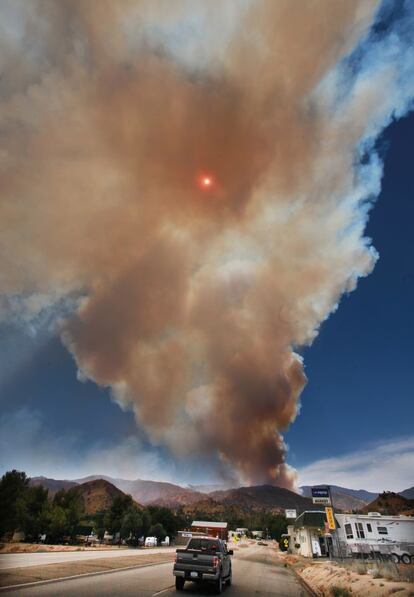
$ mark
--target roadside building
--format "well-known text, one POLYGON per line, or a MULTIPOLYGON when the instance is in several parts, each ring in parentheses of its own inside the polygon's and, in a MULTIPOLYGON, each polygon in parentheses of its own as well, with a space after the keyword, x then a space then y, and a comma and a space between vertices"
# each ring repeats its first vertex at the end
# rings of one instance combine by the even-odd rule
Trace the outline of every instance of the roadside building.
POLYGON ((193 521, 191 526, 190 533, 201 533, 207 535, 216 537, 221 539, 227 541, 228 536, 228 532, 227 528, 228 524, 227 522, 198 521, 197 521, 193 521))
POLYGON ((180 530, 179 532, 178 530, 174 541, 176 545, 186 545, 188 542, 192 537, 204 536, 207 534, 204 532, 197 532, 189 530, 180 530))
MULTIPOLYGON (((326 530, 326 515, 325 511, 305 511, 297 518, 293 524, 288 526, 289 548, 292 552, 307 557, 318 557, 328 555, 329 551, 332 550, 333 543, 331 535, 326 530)), ((336 519, 337 527, 339 527, 338 521, 336 519)))

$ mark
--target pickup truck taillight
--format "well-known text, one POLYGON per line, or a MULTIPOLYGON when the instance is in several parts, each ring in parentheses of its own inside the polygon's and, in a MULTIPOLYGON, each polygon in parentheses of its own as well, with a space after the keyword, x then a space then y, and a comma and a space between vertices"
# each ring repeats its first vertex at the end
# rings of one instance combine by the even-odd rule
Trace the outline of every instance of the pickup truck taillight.
POLYGON ((213 568, 217 568, 219 565, 219 561, 220 561, 218 557, 216 556, 214 556, 213 559, 213 568))

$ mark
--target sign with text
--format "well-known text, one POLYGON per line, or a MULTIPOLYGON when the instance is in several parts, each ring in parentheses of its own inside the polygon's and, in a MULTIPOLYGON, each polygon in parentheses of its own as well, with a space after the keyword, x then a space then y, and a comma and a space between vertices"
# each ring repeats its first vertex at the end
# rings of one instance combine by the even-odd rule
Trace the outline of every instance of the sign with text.
POLYGON ((285 515, 287 519, 295 519, 297 518, 297 514, 296 509, 286 509, 285 511, 285 515))
POLYGON ((330 530, 334 530, 336 529, 335 520, 332 507, 326 507, 325 510, 327 519, 328 527, 330 530))
POLYGON ((313 503, 316 504, 330 505, 331 501, 330 500, 330 495, 329 488, 327 487, 312 487, 311 490, 313 503))
POLYGON ((312 498, 314 504, 325 505, 330 505, 330 500, 329 498, 319 497, 314 497, 316 498, 312 498))

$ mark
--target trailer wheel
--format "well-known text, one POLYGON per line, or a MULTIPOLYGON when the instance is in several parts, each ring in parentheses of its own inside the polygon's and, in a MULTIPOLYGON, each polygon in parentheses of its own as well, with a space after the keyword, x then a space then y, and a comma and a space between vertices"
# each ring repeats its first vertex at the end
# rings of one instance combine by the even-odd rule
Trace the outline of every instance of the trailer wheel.
POLYGON ((396 564, 398 564, 400 560, 400 558, 397 553, 392 553, 390 557, 392 562, 396 564))
POLYGON ((412 559, 410 555, 406 553, 404 553, 401 557, 401 561, 405 564, 410 564, 412 559))

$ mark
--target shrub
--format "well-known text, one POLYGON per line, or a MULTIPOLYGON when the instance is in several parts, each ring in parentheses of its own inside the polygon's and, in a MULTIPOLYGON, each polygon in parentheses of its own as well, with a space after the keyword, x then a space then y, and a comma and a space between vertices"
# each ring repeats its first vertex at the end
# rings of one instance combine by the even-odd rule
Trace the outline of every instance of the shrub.
POLYGON ((360 575, 363 575, 367 573, 366 568, 364 564, 358 563, 355 568, 355 572, 360 575))
POLYGON ((400 580, 400 576, 398 570, 390 568, 387 568, 384 572, 383 577, 387 580, 394 581, 398 581, 400 580))
POLYGON ((337 586, 332 586, 331 589, 331 595, 334 597, 351 597, 351 594, 349 590, 345 588, 337 586))

